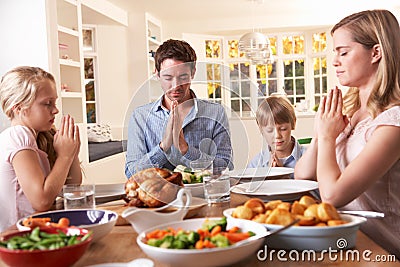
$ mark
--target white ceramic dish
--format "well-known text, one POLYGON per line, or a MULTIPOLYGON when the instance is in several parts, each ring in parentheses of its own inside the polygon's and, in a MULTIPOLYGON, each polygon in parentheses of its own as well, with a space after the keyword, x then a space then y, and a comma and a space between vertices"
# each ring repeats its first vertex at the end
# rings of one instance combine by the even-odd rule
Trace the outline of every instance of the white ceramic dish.
POLYGON ((314 181, 306 180, 282 179, 276 180, 268 180, 238 184, 233 187, 231 192, 239 194, 249 195, 247 196, 256 197, 265 200, 281 199, 282 200, 293 200, 299 198, 307 192, 318 189, 318 183, 314 181), (256 190, 247 190, 253 188, 256 190))
POLYGON ((230 172, 230 177, 235 178, 241 179, 262 178, 268 177, 268 178, 272 177, 285 175, 289 175, 294 173, 294 169, 293 168, 281 167, 272 167, 270 168, 261 167, 257 168, 248 168, 244 169, 234 170, 230 172))
POLYGON ((96 184, 95 187, 95 198, 96 204, 100 204, 103 203, 120 199, 125 195, 125 184, 123 183, 118 183, 116 184, 96 184))
MULTIPOLYGON (((248 242, 224 248, 200 249, 202 250, 192 249, 169 249, 150 246, 141 241, 147 235, 145 234, 156 229, 163 229, 169 227, 171 227, 175 229, 180 228, 184 230, 198 230, 206 219, 204 217, 199 219, 193 219, 178 221, 156 226, 145 231, 138 235, 137 242, 141 249, 150 257, 157 261, 168 264, 175 267, 180 266, 189 266, 194 267, 199 266, 203 267, 212 266, 228 266, 250 256, 256 257, 256 252, 264 242, 264 238, 262 238, 267 232, 265 227, 260 224, 251 221, 243 220, 237 220, 228 222, 227 230, 234 226, 238 226, 244 231, 253 231, 259 238, 255 238, 248 242)), ((221 219, 219 218, 208 218, 211 220, 221 219)))
MULTIPOLYGON (((95 242, 103 237, 109 233, 115 225, 118 218, 118 214, 112 211, 96 209, 91 210, 79 209, 74 210, 59 210, 46 212, 42 213, 34 214, 30 217, 37 218, 50 218, 52 222, 58 222, 60 218, 64 217, 70 219, 70 226, 75 226, 89 230, 93 231, 93 242, 95 242)), ((17 227, 20 231, 25 230, 29 230, 30 228, 23 225, 22 221, 26 218, 22 218, 16 223, 17 227)))
MULTIPOLYGON (((341 218, 349 222, 349 223, 337 226, 322 227, 312 226, 293 226, 275 235, 266 238, 266 245, 271 248, 280 249, 310 250, 319 251, 332 249, 333 250, 351 248, 355 246, 357 232, 361 224, 365 222, 365 218, 358 216, 341 214, 341 218)), ((224 210, 223 214, 227 217, 228 222, 232 221, 241 220, 232 217, 233 208, 224 210)), ((269 230, 274 230, 283 227, 279 225, 267 224, 259 224, 264 226, 269 230)))
POLYGON ((163 224, 175 221, 183 220, 188 211, 192 201, 192 197, 190 191, 185 188, 178 191, 176 199, 172 202, 162 207, 151 209, 146 209, 134 207, 130 207, 122 212, 121 216, 129 222, 137 233, 139 233, 151 227, 161 224, 163 224), (176 207, 176 210, 171 212, 163 212, 171 207, 176 207))

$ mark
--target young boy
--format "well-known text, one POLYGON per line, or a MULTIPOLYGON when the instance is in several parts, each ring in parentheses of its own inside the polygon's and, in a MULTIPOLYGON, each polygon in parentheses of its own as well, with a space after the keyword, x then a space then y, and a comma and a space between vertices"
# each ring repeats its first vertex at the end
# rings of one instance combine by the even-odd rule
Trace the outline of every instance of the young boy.
POLYGON ((249 168, 262 167, 266 167, 270 166, 275 167, 287 167, 294 168, 297 161, 305 151, 305 148, 301 146, 291 134, 292 130, 295 130, 296 120, 296 115, 293 107, 287 98, 283 96, 270 96, 263 101, 259 106, 256 113, 256 120, 260 130, 268 145, 268 149, 262 151, 251 160, 247 167, 249 168))

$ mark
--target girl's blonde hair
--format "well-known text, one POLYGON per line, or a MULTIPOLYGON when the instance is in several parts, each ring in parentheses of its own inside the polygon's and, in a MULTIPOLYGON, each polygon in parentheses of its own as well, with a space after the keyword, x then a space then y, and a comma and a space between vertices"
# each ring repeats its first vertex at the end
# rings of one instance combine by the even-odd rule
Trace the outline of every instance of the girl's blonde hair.
MULTIPOLYGON (((378 114, 391 107, 400 105, 400 29, 399 24, 395 16, 389 10, 368 10, 353 14, 344 18, 331 29, 331 36, 338 28, 344 28, 351 32, 353 41, 361 44, 367 49, 372 49, 374 45, 379 44, 381 48, 382 54, 376 75, 375 83, 368 100, 367 105, 368 111, 374 119, 378 114)), ((357 87, 350 88, 344 97, 344 113, 350 117, 360 108, 360 101, 357 87)))
POLYGON ((270 96, 265 99, 259 106, 256 112, 256 120, 259 127, 263 127, 269 125, 273 126, 276 124, 290 123, 292 130, 294 130, 296 125, 296 117, 294 108, 287 98, 283 96, 270 96))
MULTIPOLYGON (((37 93, 43 82, 43 81, 48 80, 52 82, 55 88, 55 80, 52 74, 49 73, 38 67, 20 66, 9 71, 2 77, 0 85, 0 101, 1 107, 6 116, 11 120, 15 118, 14 109, 18 107, 25 109, 31 107, 37 95, 37 93)), ((50 166, 53 167, 56 157, 56 153, 53 146, 53 138, 56 131, 54 128, 46 132, 39 132, 37 138, 37 144, 40 149, 48 154, 50 166)))

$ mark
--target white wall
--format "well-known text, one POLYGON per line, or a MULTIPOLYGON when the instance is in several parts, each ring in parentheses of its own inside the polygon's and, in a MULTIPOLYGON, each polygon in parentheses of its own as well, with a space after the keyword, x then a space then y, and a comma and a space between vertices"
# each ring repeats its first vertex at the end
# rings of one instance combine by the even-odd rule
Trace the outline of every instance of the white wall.
MULTIPOLYGON (((49 71, 49 50, 47 38, 46 9, 46 0, 40 0, 32 1, 30 0, 16 0, 12 1, 1 1, 0 6, 0 27, 1 31, 0 52, 0 78, 9 70, 14 67, 24 65, 37 66, 49 71)), ((0 108, 0 132, 5 128, 9 126, 9 122, 0 108)))
POLYGON ((180 38, 182 32, 204 34, 226 34, 230 32, 234 34, 255 29, 264 32, 273 32, 283 29, 288 29, 292 30, 297 28, 312 27, 321 27, 335 24, 342 18, 352 13, 368 9, 383 8, 388 9, 394 13, 400 19, 400 5, 398 1, 394 0, 363 0, 365 1, 347 0, 324 1, 323 6, 321 1, 317 0, 309 0, 307 1, 294 1, 290 8, 283 9, 279 7, 279 0, 271 4, 271 8, 275 7, 276 12, 268 12, 268 15, 262 16, 254 16, 252 10, 248 10, 244 9, 240 17, 233 17, 229 15, 229 6, 226 7, 221 16, 206 16, 206 18, 181 21, 178 16, 169 16, 173 19, 163 21, 164 36, 180 38), (307 2, 306 6, 303 2, 307 2))
POLYGON ((125 111, 129 104, 130 95, 129 94, 129 78, 131 71, 127 68, 129 60, 127 56, 128 50, 128 29, 122 26, 97 25, 98 54, 98 62, 99 92, 98 96, 99 104, 99 122, 108 124, 112 127, 115 138, 121 138, 124 121, 125 111))
POLYGON ((16 66, 27 65, 37 66, 49 71, 49 49, 47 41, 46 6, 46 0, 14 0, 12 1, 1 1, 0 8, 0 26, 2 38, 0 44, 0 74, 2 75, 7 71, 16 66))

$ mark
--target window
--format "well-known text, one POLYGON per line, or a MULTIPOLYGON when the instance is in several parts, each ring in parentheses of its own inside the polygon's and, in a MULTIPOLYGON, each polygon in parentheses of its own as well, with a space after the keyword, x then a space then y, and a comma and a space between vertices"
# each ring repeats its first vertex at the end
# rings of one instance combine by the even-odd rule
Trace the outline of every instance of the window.
POLYGON ((97 65, 97 55, 95 43, 95 26, 84 25, 83 30, 83 42, 84 64, 84 78, 86 98, 86 111, 87 123, 95 123, 98 121, 97 110, 97 101, 98 83, 96 75, 97 65))
MULTIPOLYGON (((278 92, 278 85, 277 66, 276 59, 273 63, 267 64, 260 64, 256 65, 256 80, 258 87, 257 108, 260 103, 265 97, 278 92)), ((270 36, 269 39, 273 56, 276 58, 277 52, 277 36, 270 36)))
POLYGON ((283 61, 283 76, 284 84, 283 88, 288 97, 292 104, 299 103, 301 99, 305 99, 305 75, 304 68, 306 61, 305 55, 304 40, 304 35, 298 34, 300 35, 286 35, 282 37, 282 43, 283 53, 282 57, 283 61))
POLYGON ((312 103, 314 107, 319 104, 322 96, 327 93, 327 60, 326 55, 327 45, 326 32, 319 33, 313 34, 312 41, 313 72, 314 88, 314 103, 312 103))
POLYGON ((222 87, 223 81, 222 82, 223 77, 223 73, 222 58, 223 60, 222 51, 222 39, 209 39, 205 41, 206 68, 207 82, 207 95, 210 100, 217 103, 222 103, 223 95, 222 87))
POLYGON ((303 32, 297 33, 281 33, 268 35, 274 60, 272 64, 265 64, 251 65, 238 47, 239 36, 224 38, 222 44, 209 38, 205 41, 205 52, 207 63, 207 78, 209 99, 218 102, 222 102, 241 117, 252 117, 259 104, 265 97, 275 93, 285 93, 293 105, 306 102, 309 108, 310 104, 319 103, 320 97, 327 92, 327 83, 326 32, 322 31, 318 33, 303 32), (221 88, 228 88, 227 94, 221 93, 221 88), (221 63, 228 71, 224 72, 221 63), (313 64, 313 68, 309 68, 309 64, 313 64), (313 49, 307 50, 307 45, 313 49), (221 50, 227 52, 222 54, 221 50))

